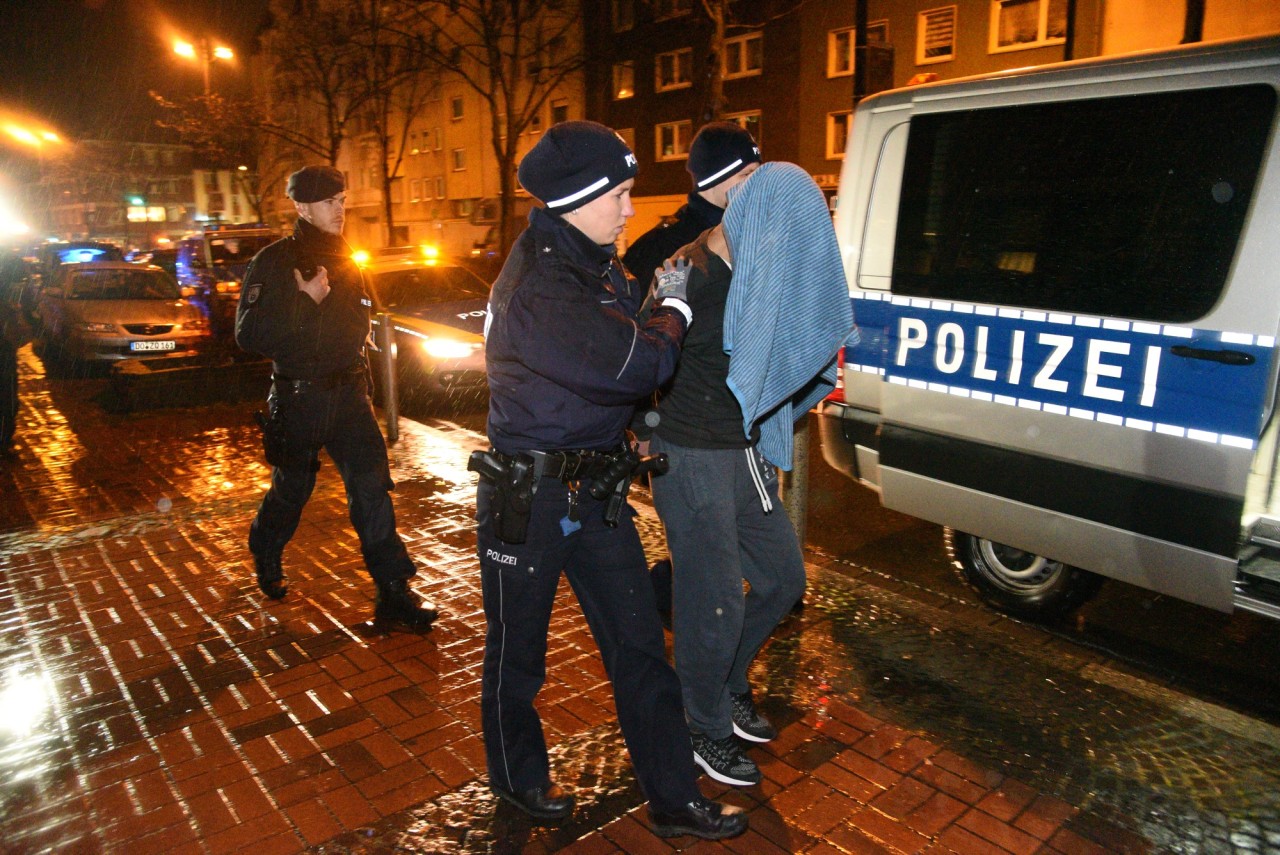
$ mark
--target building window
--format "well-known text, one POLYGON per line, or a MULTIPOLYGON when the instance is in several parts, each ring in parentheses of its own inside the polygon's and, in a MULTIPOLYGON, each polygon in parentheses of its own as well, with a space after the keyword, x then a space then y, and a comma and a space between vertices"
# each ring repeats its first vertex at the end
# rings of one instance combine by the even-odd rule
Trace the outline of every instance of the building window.
POLYGON ((552 124, 557 124, 569 120, 569 105, 567 99, 552 99, 550 111, 552 124))
POLYGON ((757 32, 742 36, 725 39, 723 60, 723 73, 725 79, 759 75, 762 69, 762 34, 757 32))
POLYGON ((680 50, 667 53, 658 54, 655 58, 655 91, 659 92, 690 87, 692 80, 692 48, 685 48, 680 50))
POLYGON ((542 117, 538 112, 530 116, 526 131, 529 135, 537 134, 542 131, 542 117))
MULTIPOLYGON (((856 32, 855 28, 843 28, 828 32, 827 67, 827 77, 832 78, 853 75, 855 68, 855 54, 856 32)), ((888 45, 888 20, 880 20, 867 24, 867 45, 888 45)))
POLYGON ((634 62, 630 60, 613 64, 613 100, 620 100, 634 97, 635 93, 634 78, 634 62))
POLYGON ((826 155, 827 159, 843 159, 852 117, 852 111, 840 111, 827 114, 826 155))
POLYGON ((451 206, 453 217, 459 219, 465 219, 469 218, 474 210, 475 199, 466 198, 468 199, 456 199, 451 201, 451 206))
POLYGON ((620 32, 632 29, 634 25, 634 0, 612 0, 612 11, 611 18, 614 32, 620 32))
POLYGON ((654 16, 656 20, 661 20, 686 15, 692 11, 693 0, 653 0, 654 16))
POLYGON ((437 127, 434 127, 431 132, 431 141, 430 148, 436 151, 440 151, 442 148, 442 137, 441 128, 437 127))
POLYGON ((452 171, 463 171, 466 167, 466 152, 464 148, 456 148, 451 151, 452 171))
POLYGON ((725 115, 723 120, 736 123, 750 134, 758 146, 762 146, 761 123, 761 111, 750 111, 725 115))
POLYGON ((991 15, 990 52, 994 53, 1064 43, 1066 34, 1066 16, 1068 0, 992 0, 991 15))
POLYGON ((692 136, 692 121, 685 120, 678 122, 659 124, 656 128, 655 139, 656 144, 655 161, 665 161, 687 159, 688 151, 692 136))
POLYGON ((391 190, 390 196, 392 204, 401 204, 403 201, 403 179, 398 177, 391 180, 390 186, 391 190))
POLYGON ((921 12, 918 16, 918 27, 916 64, 920 65, 953 60, 955 56, 955 40, 957 7, 950 6, 921 12))
POLYGON ((410 203, 420 203, 422 196, 422 181, 419 179, 412 179, 410 182, 410 203))
POLYGON ((446 195, 446 188, 444 176, 438 176, 434 178, 435 192, 435 198, 440 199, 444 199, 446 195))
POLYGON ((450 101, 450 115, 452 120, 457 121, 463 119, 465 114, 464 109, 464 99, 460 96, 454 96, 450 101))

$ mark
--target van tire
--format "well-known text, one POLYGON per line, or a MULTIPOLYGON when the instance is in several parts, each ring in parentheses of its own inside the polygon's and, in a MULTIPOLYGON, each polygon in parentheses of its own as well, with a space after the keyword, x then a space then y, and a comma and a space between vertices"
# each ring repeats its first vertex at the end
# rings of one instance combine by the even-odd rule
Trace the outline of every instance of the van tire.
POLYGON ((1053 622, 1072 612, 1097 593, 1104 579, 1093 573, 967 533, 946 529, 947 549, 964 580, 979 593, 984 601, 995 609, 1011 616, 1042 623, 1053 622))

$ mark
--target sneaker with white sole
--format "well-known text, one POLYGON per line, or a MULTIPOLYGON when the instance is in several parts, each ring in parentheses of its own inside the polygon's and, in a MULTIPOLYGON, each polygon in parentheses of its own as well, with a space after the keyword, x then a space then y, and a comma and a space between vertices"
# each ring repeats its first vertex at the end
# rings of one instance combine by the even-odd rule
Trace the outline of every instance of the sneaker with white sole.
POLYGON ((718 740, 701 733, 692 732, 691 736, 694 752, 694 760, 711 778, 722 783, 739 786, 748 786, 760 783, 762 779, 762 774, 754 762, 743 754, 739 745, 731 735, 718 740))
POLYGON ((738 737, 755 743, 767 743, 777 737, 777 732, 773 725, 756 708, 750 691, 742 694, 731 694, 731 702, 733 730, 738 737))

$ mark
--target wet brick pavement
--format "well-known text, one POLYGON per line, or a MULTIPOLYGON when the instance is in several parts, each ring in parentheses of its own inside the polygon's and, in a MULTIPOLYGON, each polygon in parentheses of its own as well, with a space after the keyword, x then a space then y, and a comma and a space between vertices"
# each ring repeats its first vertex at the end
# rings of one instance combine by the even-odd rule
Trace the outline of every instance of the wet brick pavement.
MULTIPOLYGON (((53 851, 154 853, 543 852, 935 853, 1280 852, 1280 741, 1270 729, 1214 709, 1183 708, 1092 658, 1050 649, 1037 631, 978 612, 958 616, 948 603, 900 596, 889 586, 859 584, 866 571, 811 553, 808 605, 784 624, 753 670, 759 702, 782 729, 774 744, 751 749, 766 777, 759 787, 736 790, 703 779, 704 791, 750 810, 751 831, 721 844, 652 837, 616 728, 610 692, 596 650, 566 585, 553 615, 548 680, 540 700, 557 779, 579 796, 577 813, 559 828, 537 828, 486 791, 478 717, 483 623, 470 517, 474 486, 464 460, 484 437, 447 422, 404 422, 392 454, 400 528, 421 570, 414 586, 441 606, 444 617, 425 636, 371 633, 372 594, 335 470, 327 464, 285 561, 293 585, 286 601, 268 604, 257 591, 243 543, 267 476, 251 420, 253 401, 112 415, 101 406, 102 381, 47 381, 38 360, 23 350, 19 431, 13 452, 0 459, 0 849, 9 853, 53 851), (1022 634, 1027 643, 1015 660, 989 639, 992 632, 1022 634), (968 687, 977 679, 1006 689, 1004 704, 968 687)), ((661 528, 643 502, 639 521, 648 547, 660 550, 661 528)))

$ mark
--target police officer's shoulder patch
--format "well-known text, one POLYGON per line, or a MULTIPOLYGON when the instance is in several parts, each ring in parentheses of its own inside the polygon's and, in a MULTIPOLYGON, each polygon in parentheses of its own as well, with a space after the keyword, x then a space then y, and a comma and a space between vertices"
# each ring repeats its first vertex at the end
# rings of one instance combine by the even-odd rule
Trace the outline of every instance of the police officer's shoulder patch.
POLYGON ((264 284, 258 283, 247 285, 244 296, 246 305, 252 306, 256 304, 260 298, 264 284))

